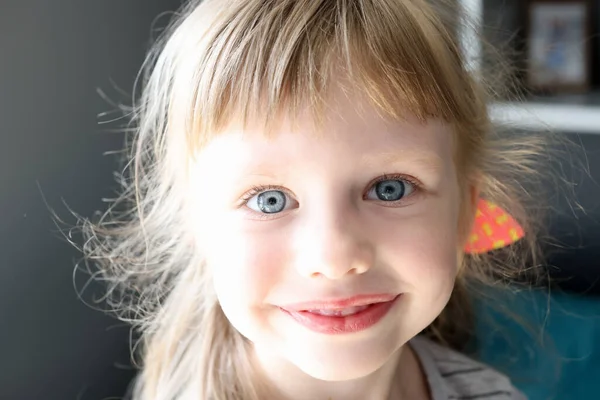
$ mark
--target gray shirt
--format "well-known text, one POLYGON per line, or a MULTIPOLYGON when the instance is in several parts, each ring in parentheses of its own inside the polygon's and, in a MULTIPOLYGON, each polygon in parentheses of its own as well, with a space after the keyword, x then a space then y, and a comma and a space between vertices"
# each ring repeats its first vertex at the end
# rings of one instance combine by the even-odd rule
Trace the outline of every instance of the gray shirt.
POLYGON ((475 361, 464 355, 435 343, 425 338, 419 336, 411 339, 410 344, 420 361, 427 378, 432 400, 505 400, 509 399, 520 400, 527 400, 526 396, 516 389, 507 377, 487 366, 475 361))

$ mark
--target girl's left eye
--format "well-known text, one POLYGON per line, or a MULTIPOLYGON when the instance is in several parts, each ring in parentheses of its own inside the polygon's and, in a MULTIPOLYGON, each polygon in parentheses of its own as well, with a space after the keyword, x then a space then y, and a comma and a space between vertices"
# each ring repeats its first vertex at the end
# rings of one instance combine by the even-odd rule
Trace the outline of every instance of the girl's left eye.
POLYGON ((375 183, 369 190, 366 195, 366 198, 370 200, 377 200, 387 202, 393 202, 398 201, 414 192, 416 188, 414 184, 404 179, 384 179, 375 183))

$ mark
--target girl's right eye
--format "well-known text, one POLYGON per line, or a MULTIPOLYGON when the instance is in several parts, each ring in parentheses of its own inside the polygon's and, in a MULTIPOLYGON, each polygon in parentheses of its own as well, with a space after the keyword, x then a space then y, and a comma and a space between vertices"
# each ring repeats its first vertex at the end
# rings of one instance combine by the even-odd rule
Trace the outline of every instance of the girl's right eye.
POLYGON ((282 190, 268 190, 254 194, 250 193, 251 197, 247 200, 246 205, 249 208, 254 211, 265 214, 275 214, 284 211, 290 204, 288 197, 282 190))

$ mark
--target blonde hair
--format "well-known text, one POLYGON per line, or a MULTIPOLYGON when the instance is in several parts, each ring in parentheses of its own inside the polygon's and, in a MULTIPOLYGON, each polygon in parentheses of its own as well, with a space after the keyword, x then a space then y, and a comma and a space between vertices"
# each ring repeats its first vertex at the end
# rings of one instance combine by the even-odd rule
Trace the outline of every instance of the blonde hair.
MULTIPOLYGON (((264 124, 265 133, 271 132, 269 124, 280 113, 295 117, 304 106, 310 105, 318 122, 326 104, 324 100, 340 69, 386 117, 402 118, 407 111, 421 118, 440 117, 453 127, 457 142, 456 161, 464 187, 475 182, 484 197, 502 206, 522 224, 528 236, 520 243, 492 255, 465 256, 454 294, 444 312, 426 331, 439 342, 459 348, 469 327, 469 297, 471 286, 497 282, 520 274, 524 266, 538 264, 538 221, 526 206, 528 195, 519 182, 525 176, 537 176, 535 157, 545 149, 540 143, 520 136, 508 137, 493 129, 486 109, 490 95, 483 77, 466 69, 455 32, 459 19, 453 7, 419 0, 208 0, 188 2, 158 40, 145 61, 141 96, 131 112, 135 134, 131 138, 126 167, 121 175, 122 193, 97 221, 83 221, 85 260, 98 268, 103 281, 108 283, 106 297, 121 319, 131 322, 138 333, 142 368, 133 388, 134 399, 259 399, 263 389, 255 385, 247 356, 248 344, 222 314, 204 265, 186 226, 186 205, 181 188, 185 180, 185 160, 235 117, 264 124)), ((469 223, 465 218, 463 237, 467 236, 469 223)), ((474 213, 465 207, 464 216, 474 213)))

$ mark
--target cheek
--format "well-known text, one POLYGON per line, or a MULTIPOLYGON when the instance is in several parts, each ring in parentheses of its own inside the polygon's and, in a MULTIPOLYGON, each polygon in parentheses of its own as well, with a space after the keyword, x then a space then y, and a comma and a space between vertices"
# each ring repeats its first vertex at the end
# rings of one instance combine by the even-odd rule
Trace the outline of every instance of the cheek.
POLYGON ((456 235, 454 231, 431 231, 420 226, 416 226, 409 232, 401 232, 392 240, 388 240, 388 258, 393 259, 393 266, 404 280, 417 288, 425 288, 429 287, 435 290, 435 286, 451 282, 457 274, 457 256, 456 247, 452 240, 456 235))
POLYGON ((224 314, 235 329, 248 339, 254 342, 260 339, 268 328, 269 322, 268 318, 271 308, 266 301, 271 293, 277 286, 280 281, 282 258, 279 246, 269 240, 273 235, 249 235, 232 221, 226 229, 214 230, 208 235, 202 235, 205 261, 210 272, 217 297, 224 314))
POLYGON ((234 221, 229 221, 227 229, 217 230, 208 235, 203 235, 205 241, 202 245, 207 263, 212 275, 217 294, 224 307, 228 304, 237 307, 260 307, 269 294, 281 279, 283 257, 282 244, 274 242, 281 235, 255 234, 244 230, 242 226, 234 221))
POLYGON ((456 225, 453 226, 451 218, 440 216, 440 218, 423 217, 404 220, 403 224, 395 228, 393 235, 386 235, 388 239, 381 239, 381 255, 385 262, 403 284, 403 290, 406 295, 402 305, 401 312, 408 334, 413 336, 433 322, 440 314, 446 306, 450 298, 454 285, 457 273, 456 239, 457 235, 456 225))
POLYGON ((439 207, 428 207, 427 211, 398 222, 392 221, 387 222, 386 230, 379 228, 379 238, 383 259, 387 261, 402 280, 406 282, 415 293, 433 299, 437 296, 445 297, 451 292, 458 269, 457 252, 458 231, 457 233, 458 214, 451 205, 445 206, 440 203, 439 207))

